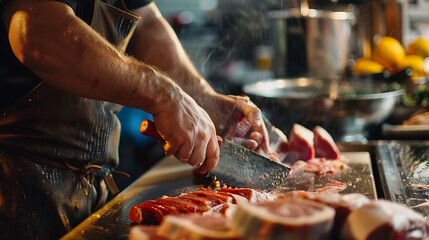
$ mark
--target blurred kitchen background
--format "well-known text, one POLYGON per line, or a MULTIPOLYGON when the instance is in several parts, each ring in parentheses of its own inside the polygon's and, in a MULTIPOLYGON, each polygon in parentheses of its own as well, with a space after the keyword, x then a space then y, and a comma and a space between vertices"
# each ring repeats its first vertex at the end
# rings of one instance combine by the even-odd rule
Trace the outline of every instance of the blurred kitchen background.
MULTIPOLYGON (((347 85, 352 97, 357 97, 351 101, 339 99, 337 91, 333 99, 331 92, 326 99, 317 99, 311 103, 287 102, 290 98, 299 99, 311 99, 328 83, 334 82, 336 87, 341 86, 342 79, 356 77, 353 71, 357 59, 372 59, 375 43, 381 38, 387 36, 395 39, 405 48, 420 37, 429 39, 429 0, 423 0, 302 0, 154 0, 157 6, 176 32, 181 42, 199 71, 217 91, 226 94, 247 94, 260 107, 269 120, 287 134, 293 123, 298 123, 310 128, 314 125, 322 125, 332 134, 336 141, 355 141, 363 143, 375 139, 390 138, 383 134, 383 125, 391 118, 397 106, 403 104, 403 92, 399 91, 405 79, 411 78, 411 73, 399 69, 388 71, 384 67, 378 71, 359 72, 359 87, 353 84, 347 85), (381 85, 365 87, 364 97, 359 96, 360 83, 377 82, 381 79, 381 85), (392 89, 385 87, 398 79, 398 84, 392 89), (317 119, 310 113, 316 113, 317 117, 324 116, 323 120, 317 119), (286 80, 282 82, 272 82, 275 80, 286 80), (323 85, 317 85, 320 79, 323 85), (319 111, 328 111, 328 115, 319 111), (395 75, 395 80, 388 77, 395 75), (299 108, 290 111, 295 106, 299 108), (262 93, 255 90, 266 91, 262 93)), ((119 184, 122 189, 163 156, 163 152, 156 141, 140 135, 139 126, 141 120, 152 116, 139 110, 124 108, 119 114, 122 124, 122 135, 120 147, 121 169, 132 173, 133 179, 119 184)), ((389 126, 401 125, 397 121, 389 122, 389 126)), ((426 84, 426 76, 418 78, 426 84)), ((429 134, 422 137, 429 140, 429 134)))

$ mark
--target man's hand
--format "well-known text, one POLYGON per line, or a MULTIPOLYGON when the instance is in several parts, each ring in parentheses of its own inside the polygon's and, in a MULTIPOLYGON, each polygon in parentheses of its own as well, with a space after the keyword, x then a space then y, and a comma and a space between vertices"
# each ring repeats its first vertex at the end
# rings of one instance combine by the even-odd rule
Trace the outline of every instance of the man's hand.
MULTIPOLYGON (((218 134, 221 135, 227 127, 232 127, 230 126, 225 126, 227 120, 234 108, 240 111, 248 121, 249 126, 245 128, 246 134, 250 128, 252 132, 245 136, 238 136, 238 138, 229 139, 243 146, 266 156, 273 152, 269 146, 269 139, 268 132, 264 123, 260 109, 251 102, 248 97, 236 96, 228 96, 216 93, 214 94, 209 94, 196 98, 196 101, 207 111, 214 123, 218 134)), ((236 135, 231 137, 237 137, 236 135)))
POLYGON ((151 2, 148 6, 132 10, 138 15, 142 17, 131 40, 128 50, 134 57, 146 63, 150 64, 163 71, 201 106, 208 113, 214 124, 219 135, 222 131, 225 120, 235 106, 248 118, 255 132, 251 134, 252 139, 242 144, 249 148, 255 149, 259 152, 270 153, 268 134, 263 122, 261 112, 258 108, 245 97, 232 97, 216 93, 204 78, 197 71, 181 45, 179 40, 168 23, 162 16, 155 4, 151 2))
POLYGON ((247 147, 258 152, 267 154, 270 153, 269 144, 269 139, 268 132, 264 124, 261 111, 255 104, 253 104, 247 96, 228 96, 234 99, 235 106, 237 107, 248 120, 251 125, 253 130, 250 134, 250 138, 255 141, 256 145, 249 142, 245 143, 250 147, 247 147))
POLYGON ((181 89, 176 96, 175 100, 165 103, 168 105, 164 111, 154 115, 154 119, 157 129, 165 141, 163 147, 167 155, 173 155, 183 163, 187 163, 198 168, 201 173, 205 173, 215 168, 219 158, 219 148, 214 125, 209 116, 202 108, 198 106, 194 100, 184 92, 181 89))

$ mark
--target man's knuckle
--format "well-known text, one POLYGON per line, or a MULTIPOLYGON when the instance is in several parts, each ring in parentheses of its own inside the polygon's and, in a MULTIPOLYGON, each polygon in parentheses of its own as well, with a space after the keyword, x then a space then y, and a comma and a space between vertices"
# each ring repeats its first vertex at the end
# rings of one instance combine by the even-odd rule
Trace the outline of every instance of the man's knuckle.
POLYGON ((205 131, 199 131, 196 135, 196 137, 200 140, 204 140, 208 139, 209 134, 205 131))

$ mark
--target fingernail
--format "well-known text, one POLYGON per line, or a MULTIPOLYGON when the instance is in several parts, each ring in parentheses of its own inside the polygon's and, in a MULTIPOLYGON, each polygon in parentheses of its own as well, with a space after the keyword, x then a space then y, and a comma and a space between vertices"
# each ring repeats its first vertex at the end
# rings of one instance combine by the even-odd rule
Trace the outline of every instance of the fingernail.
POLYGON ((258 118, 256 120, 255 118, 254 124, 258 127, 262 125, 262 120, 258 118))
POLYGON ((203 162, 200 162, 199 165, 198 163, 196 167, 198 168, 202 166, 203 164, 203 162))

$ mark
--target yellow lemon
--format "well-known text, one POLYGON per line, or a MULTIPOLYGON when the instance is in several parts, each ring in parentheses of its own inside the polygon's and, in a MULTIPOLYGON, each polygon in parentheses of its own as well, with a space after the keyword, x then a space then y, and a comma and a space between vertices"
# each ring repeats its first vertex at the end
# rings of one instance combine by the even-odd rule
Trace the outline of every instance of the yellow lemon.
POLYGON ((355 65, 353 69, 353 73, 362 74, 373 74, 382 72, 384 69, 384 67, 380 64, 376 62, 369 59, 362 58, 358 58, 360 59, 357 59, 355 65))
POLYGON ((402 63, 401 62, 400 69, 403 69, 408 67, 413 70, 413 73, 411 77, 413 79, 426 76, 426 73, 424 69, 424 58, 420 56, 416 55, 407 55, 402 63))
POLYGON ((399 66, 403 61, 405 57, 405 51, 401 43, 394 38, 390 37, 382 37, 379 42, 377 42, 374 48, 372 59, 380 64, 384 67, 391 72, 393 72, 398 69, 399 66))
POLYGON ((429 41, 421 37, 418 38, 413 41, 413 42, 408 45, 407 50, 407 55, 418 55, 424 58, 429 57, 429 41))

